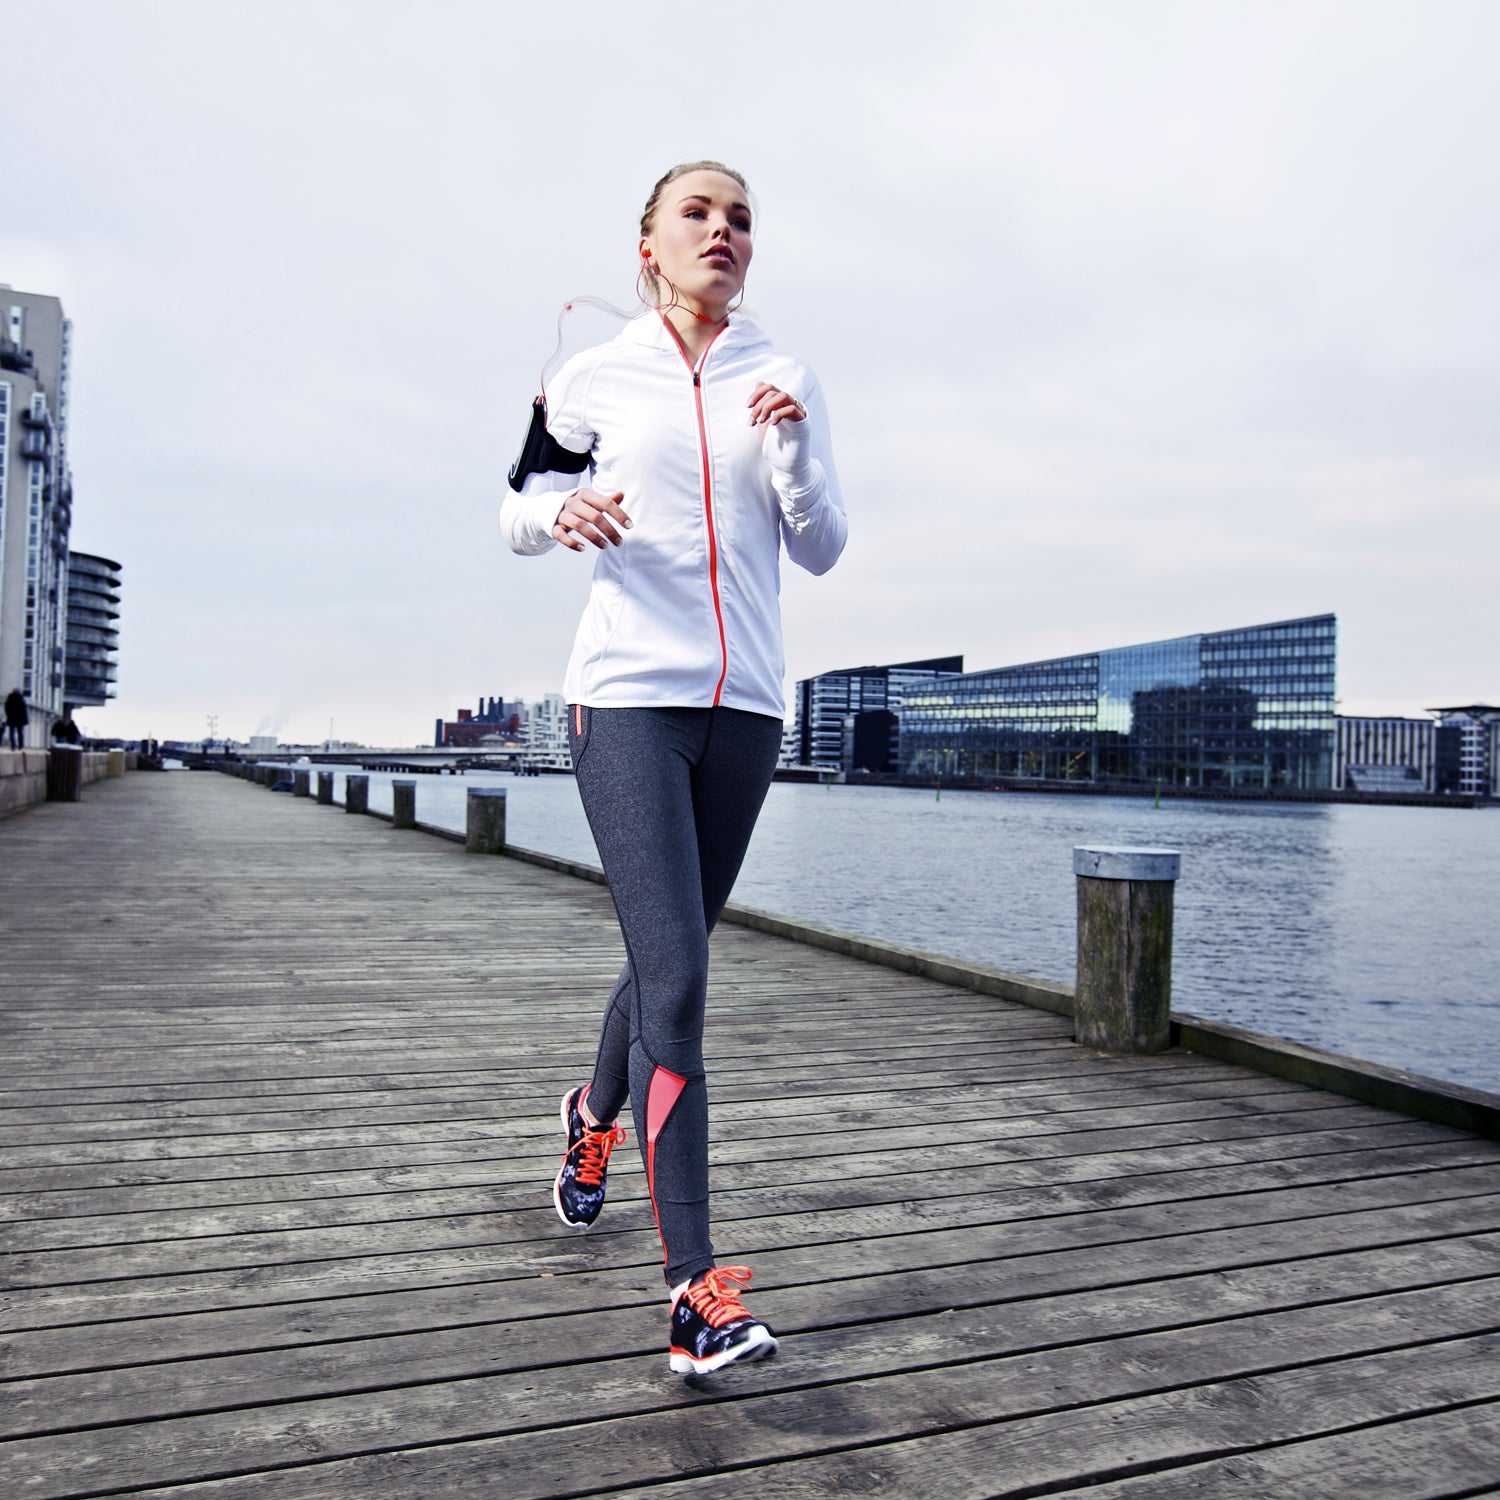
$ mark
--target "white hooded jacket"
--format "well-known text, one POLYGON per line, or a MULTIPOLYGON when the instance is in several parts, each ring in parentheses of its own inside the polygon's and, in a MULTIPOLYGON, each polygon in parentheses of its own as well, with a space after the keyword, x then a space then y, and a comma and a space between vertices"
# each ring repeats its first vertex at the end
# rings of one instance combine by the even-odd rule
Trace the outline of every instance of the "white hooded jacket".
POLYGON ((557 545, 551 533, 564 498, 582 483, 606 494, 618 491, 633 526, 598 554, 589 598, 563 684, 567 702, 593 707, 724 706, 780 717, 784 714, 779 559, 782 541, 791 560, 816 575, 828 571, 843 550, 847 531, 821 390, 809 367, 777 350, 754 324, 735 313, 693 368, 673 330, 656 314, 636 319, 614 339, 576 355, 549 385, 547 430, 558 445, 590 458, 588 475, 534 473, 504 498, 501 528, 515 552, 536 555, 557 545), (750 426, 750 392, 762 381, 784 390, 807 408, 806 424, 750 426))

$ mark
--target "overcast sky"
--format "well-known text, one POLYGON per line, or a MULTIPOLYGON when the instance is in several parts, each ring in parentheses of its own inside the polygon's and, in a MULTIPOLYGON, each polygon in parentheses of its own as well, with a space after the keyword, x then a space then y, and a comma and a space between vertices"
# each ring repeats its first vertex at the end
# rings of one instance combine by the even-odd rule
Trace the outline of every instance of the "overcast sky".
MULTIPOLYGON (((212 713, 224 734, 410 745, 481 694, 532 697, 560 688, 590 563, 566 551, 524 560, 503 547, 496 514, 563 300, 582 292, 631 303, 638 214, 652 182, 674 161, 715 156, 747 174, 760 211, 746 310, 817 369, 828 396, 852 533, 844 560, 822 580, 785 571, 789 680, 836 667, 962 651, 971 670, 1328 610, 1338 613, 1342 711, 1416 714, 1435 704, 1500 700, 1496 590, 1500 516, 1500 7, 1485 0, 1097 3, 707 5, 348 0, 0 0, 0 283, 59 296, 74 323, 74 546, 124 563, 118 700, 79 717, 90 734, 201 736, 212 713)), ((569 347, 611 336, 619 325, 587 312, 570 320, 569 347)))

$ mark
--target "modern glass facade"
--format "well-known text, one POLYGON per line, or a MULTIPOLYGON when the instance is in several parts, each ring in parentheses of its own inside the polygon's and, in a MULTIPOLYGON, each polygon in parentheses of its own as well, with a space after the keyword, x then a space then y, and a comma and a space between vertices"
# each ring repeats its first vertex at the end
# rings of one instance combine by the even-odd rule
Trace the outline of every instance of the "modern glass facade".
POLYGON ((900 768, 908 774, 1166 784, 1201 787, 1327 790, 1332 784, 1335 735, 1335 617, 1330 614, 1109 650, 943 679, 907 690, 900 725, 900 768))

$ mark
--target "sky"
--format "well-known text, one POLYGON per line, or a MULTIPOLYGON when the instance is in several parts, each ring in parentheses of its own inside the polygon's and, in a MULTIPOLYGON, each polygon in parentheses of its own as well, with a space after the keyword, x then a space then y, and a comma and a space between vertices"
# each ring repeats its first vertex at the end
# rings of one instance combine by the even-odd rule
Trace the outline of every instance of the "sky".
MULTIPOLYGON (((276 733, 283 741, 418 745, 461 706, 560 690, 591 562, 564 550, 521 559, 503 545, 497 512, 564 301, 584 293, 631 306, 640 208, 660 172, 683 159, 723 159, 748 177, 759 217, 745 310, 815 368, 827 395, 851 532, 844 559, 822 579, 784 568, 788 682, 834 668, 962 652, 971 670, 1330 611, 1338 614, 1340 711, 1418 715, 1429 706, 1500 701, 1500 194, 1500 7, 1483 0, 1131 0, 707 7, 696 3, 516 5, 480 0, 0 0, 0 283, 60 297, 74 325, 72 547, 123 563, 118 699, 78 715, 86 734, 165 738, 276 733)), ((567 349, 613 336, 619 322, 585 309, 567 320, 567 349)))

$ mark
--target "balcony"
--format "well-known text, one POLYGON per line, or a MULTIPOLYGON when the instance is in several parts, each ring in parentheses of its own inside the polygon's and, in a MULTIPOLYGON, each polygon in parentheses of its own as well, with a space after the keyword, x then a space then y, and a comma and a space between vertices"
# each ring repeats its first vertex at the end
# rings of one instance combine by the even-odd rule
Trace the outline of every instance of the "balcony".
POLYGON ((29 459, 43 459, 47 456, 49 441, 49 433, 41 428, 31 427, 23 433, 20 445, 20 452, 23 457, 29 459))
POLYGON ((22 349, 7 338, 0 337, 0 369, 23 374, 34 375, 36 369, 34 357, 30 351, 22 349))

